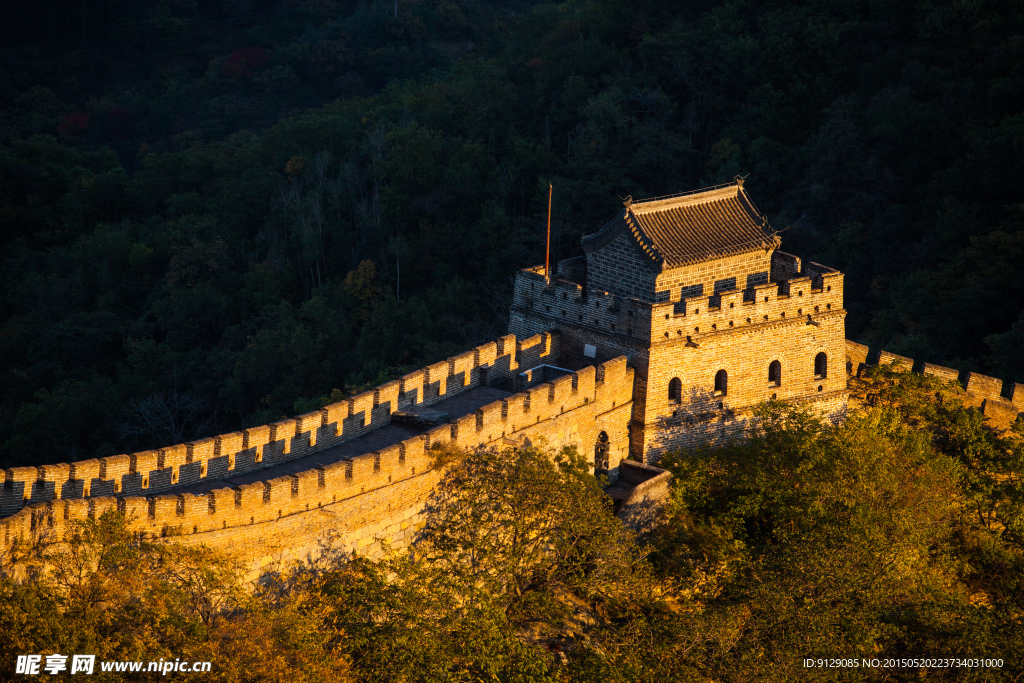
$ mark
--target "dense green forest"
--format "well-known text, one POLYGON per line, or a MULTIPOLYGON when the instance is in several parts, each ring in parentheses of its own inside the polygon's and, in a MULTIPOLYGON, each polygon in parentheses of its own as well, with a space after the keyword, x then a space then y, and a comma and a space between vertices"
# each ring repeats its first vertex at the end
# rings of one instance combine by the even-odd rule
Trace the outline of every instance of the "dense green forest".
POLYGON ((783 248, 847 272, 848 336, 931 361, 1024 381, 1024 189, 1024 8, 1015 0, 617 1, 507 2, 456 0, 98 0, 46 3, 11 0, 0 11, 0 237, 4 251, 0 297, 0 465, 39 464, 113 454, 240 428, 309 409, 353 388, 451 354, 504 332, 514 269, 541 261, 547 183, 554 183, 555 256, 574 256, 579 237, 609 218, 623 197, 667 194, 748 175, 746 187, 785 239, 783 248))
MULTIPOLYGON (((464 682, 865 681, 1019 681, 1024 659, 1024 487, 1024 443, 1019 432, 1002 437, 985 428, 978 410, 962 406, 962 392, 920 375, 881 370, 854 388, 867 407, 839 426, 825 425, 778 402, 765 405, 750 441, 720 450, 670 456, 662 462, 676 474, 668 520, 649 537, 634 537, 614 516, 611 503, 578 454, 519 450, 467 454, 438 452, 450 469, 428 506, 428 521, 414 550, 378 560, 330 557, 277 575, 266 575, 253 593, 244 591, 232 559, 204 550, 141 542, 111 513, 83 525, 68 547, 21 548, 23 567, 46 560, 53 571, 23 584, 0 578, 0 662, 24 653, 94 653, 98 659, 212 661, 211 673, 174 675, 180 680, 271 683, 350 681, 464 682), (998 665, 868 667, 862 661, 925 657, 994 659, 998 665), (857 667, 806 668, 804 658, 855 658, 857 667)), ((100 674, 96 680, 125 680, 124 674, 100 674)))

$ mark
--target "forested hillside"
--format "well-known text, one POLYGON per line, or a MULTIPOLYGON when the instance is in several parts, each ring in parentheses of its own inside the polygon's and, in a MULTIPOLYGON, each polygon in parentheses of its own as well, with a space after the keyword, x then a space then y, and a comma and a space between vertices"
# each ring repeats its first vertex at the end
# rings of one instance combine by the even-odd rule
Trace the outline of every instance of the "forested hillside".
POLYGON ((936 362, 1024 382, 1024 187, 1024 8, 1014 0, 820 2, 609 0, 566 2, 263 0, 37 3, 7 2, 0 23, 0 239, 3 247, 0 298, 0 465, 40 464, 130 451, 260 423, 317 406, 330 396, 451 354, 503 332, 514 269, 541 261, 547 183, 553 181, 556 256, 574 256, 579 237, 610 217, 625 196, 648 197, 748 176, 746 188, 782 235, 785 249, 847 272, 848 336, 936 362))

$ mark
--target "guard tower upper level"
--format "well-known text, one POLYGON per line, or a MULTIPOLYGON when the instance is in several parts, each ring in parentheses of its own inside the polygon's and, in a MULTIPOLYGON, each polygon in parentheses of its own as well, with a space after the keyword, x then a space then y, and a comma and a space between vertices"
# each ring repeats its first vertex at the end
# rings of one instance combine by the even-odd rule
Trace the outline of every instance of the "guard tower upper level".
POLYGON ((780 240, 746 194, 741 180, 731 184, 668 197, 639 201, 627 200, 623 211, 593 234, 583 238, 587 286, 617 295, 653 303, 678 300, 767 284, 771 278, 772 253, 780 246, 780 240))
POLYGON ((617 216, 582 241, 584 255, 559 262, 557 275, 537 266, 519 271, 510 316, 510 332, 520 336, 555 330, 560 332, 559 367, 572 369, 624 355, 635 370, 630 435, 630 457, 652 461, 671 449, 719 443, 742 435, 753 407, 769 399, 799 402, 832 420, 843 416, 846 404, 845 373, 835 371, 844 358, 845 339, 842 272, 780 251, 781 241, 747 196, 741 182, 676 196, 638 202, 629 201, 617 216))
MULTIPOLYGON (((643 379, 658 348, 681 345, 695 361, 704 341, 732 335, 762 334, 786 327, 786 335, 802 336, 824 317, 843 319, 843 273, 782 251, 780 238, 754 206, 741 182, 653 200, 630 201, 614 219, 583 239, 583 255, 558 262, 556 274, 547 275, 543 266, 525 268, 517 274, 509 330, 520 337, 553 330, 562 332, 560 367, 573 368, 625 354, 637 370, 637 377, 643 379)), ((764 343, 792 349, 794 340, 770 342, 764 343)))

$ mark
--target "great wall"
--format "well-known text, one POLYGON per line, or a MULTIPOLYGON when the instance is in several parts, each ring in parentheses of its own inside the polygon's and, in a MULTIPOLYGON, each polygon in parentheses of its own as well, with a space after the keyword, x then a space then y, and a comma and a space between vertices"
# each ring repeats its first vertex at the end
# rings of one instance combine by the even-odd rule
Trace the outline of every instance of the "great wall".
POLYGON ((430 447, 443 443, 469 448, 535 443, 549 447, 592 444, 600 431, 610 435, 610 454, 615 464, 626 457, 633 374, 622 357, 545 380, 546 361, 558 356, 558 334, 542 334, 520 341, 510 335, 319 410, 276 423, 157 450, 65 464, 12 468, 2 472, 2 553, 8 552, 16 539, 57 539, 78 520, 97 517, 114 508, 131 520, 131 529, 146 536, 231 550, 257 570, 330 551, 379 553, 379 540, 399 547, 408 542, 420 524, 421 509, 440 477, 430 447), (524 385, 515 394, 493 386, 524 385))
MULTIPOLYGON (((584 241, 585 256, 561 262, 556 275, 535 266, 517 273, 508 335, 318 410, 286 420, 161 449, 64 464, 18 467, 0 471, 0 564, 9 563, 18 541, 56 542, 77 523, 116 508, 139 536, 229 550, 249 568, 249 577, 330 552, 379 555, 384 545, 406 547, 422 526, 425 504, 445 471, 435 458, 435 447, 446 444, 464 449, 533 445, 549 448, 575 446, 611 484, 607 490, 624 522, 640 528, 649 525, 668 489, 668 473, 654 466, 665 452, 743 438, 757 404, 776 398, 835 422, 846 417, 850 381, 869 360, 868 347, 845 339, 842 272, 778 251, 780 241, 737 184, 645 202, 626 203, 626 210, 584 241)), ((1014 384, 1003 397, 1003 381, 969 372, 964 377, 966 404, 980 407, 992 425, 1004 429, 1024 408, 1024 385, 1014 384)), ((911 371, 914 361, 883 350, 870 360, 911 371)), ((949 382, 959 381, 959 371, 926 363, 919 370, 949 382)))
POLYGON ((914 372, 934 377, 960 390, 964 405, 979 409, 984 416, 988 426, 998 431, 1006 430, 1024 411, 1024 384, 1011 382, 974 372, 962 372, 956 369, 925 362, 918 364, 913 359, 884 350, 870 353, 868 346, 847 340, 847 355, 848 371, 852 377, 858 376, 861 369, 869 365, 888 365, 899 371, 914 372))

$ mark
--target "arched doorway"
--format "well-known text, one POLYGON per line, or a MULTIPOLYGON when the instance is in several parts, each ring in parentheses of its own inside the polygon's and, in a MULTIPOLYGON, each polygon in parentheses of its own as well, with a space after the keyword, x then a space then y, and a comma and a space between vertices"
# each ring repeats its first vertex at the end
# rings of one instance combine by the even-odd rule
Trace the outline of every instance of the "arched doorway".
POLYGON ((599 435, 595 444, 594 459, 595 475, 607 473, 610 464, 609 459, 610 446, 608 435, 603 430, 599 435))

